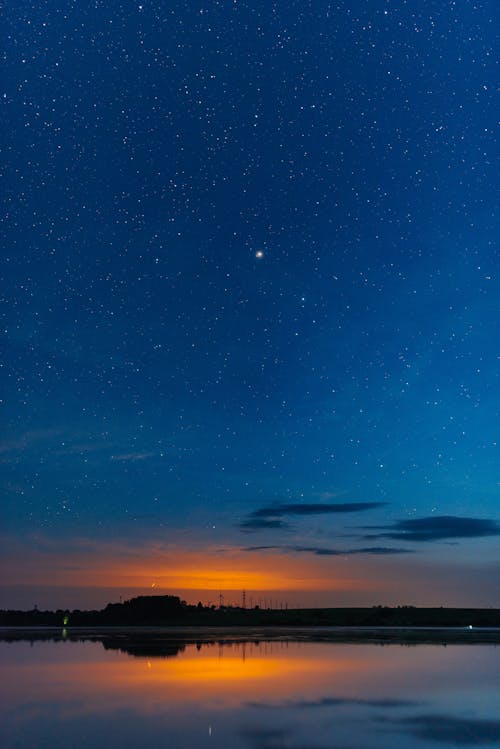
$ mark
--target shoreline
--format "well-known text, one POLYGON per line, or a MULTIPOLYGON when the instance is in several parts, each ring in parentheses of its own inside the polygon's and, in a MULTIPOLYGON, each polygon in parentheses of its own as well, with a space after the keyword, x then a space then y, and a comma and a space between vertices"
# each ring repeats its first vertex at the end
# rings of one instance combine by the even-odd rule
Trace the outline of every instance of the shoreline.
POLYGON ((438 645, 459 644, 481 644, 500 645, 500 628, 476 627, 396 627, 386 626, 376 627, 310 626, 291 627, 283 626, 234 626, 230 627, 210 626, 115 626, 105 627, 68 627, 64 628, 46 627, 0 627, 0 641, 13 642, 26 640, 35 641, 97 641, 127 645, 143 645, 153 648, 175 642, 183 645, 220 643, 229 645, 247 642, 317 642, 337 644, 394 644, 401 645, 434 644, 438 645))

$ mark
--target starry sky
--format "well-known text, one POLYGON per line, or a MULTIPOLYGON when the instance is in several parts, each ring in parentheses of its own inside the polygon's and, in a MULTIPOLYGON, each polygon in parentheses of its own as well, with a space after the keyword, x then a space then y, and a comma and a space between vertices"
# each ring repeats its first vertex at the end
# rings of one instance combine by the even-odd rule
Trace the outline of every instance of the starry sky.
POLYGON ((499 304, 494 123, 494 46, 498 18, 493 0, 213 0, 18 1, 6 8, 2 25, 2 306, 3 330, 1 475, 2 607, 95 606, 138 592, 173 592, 191 601, 252 595, 305 605, 500 605, 500 521, 497 429, 499 421, 499 304))

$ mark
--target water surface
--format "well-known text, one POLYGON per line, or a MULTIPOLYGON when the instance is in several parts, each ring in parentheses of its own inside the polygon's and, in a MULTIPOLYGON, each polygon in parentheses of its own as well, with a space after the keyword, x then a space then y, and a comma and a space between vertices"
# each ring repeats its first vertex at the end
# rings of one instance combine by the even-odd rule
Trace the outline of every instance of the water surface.
POLYGON ((0 684, 0 742, 5 749, 105 747, 109 749, 140 747, 254 749, 422 749, 426 747, 491 747, 500 745, 500 648, 493 645, 383 645, 279 640, 202 642, 133 640, 123 636, 77 640, 41 639, 31 635, 29 639, 0 642, 2 677, 0 684))

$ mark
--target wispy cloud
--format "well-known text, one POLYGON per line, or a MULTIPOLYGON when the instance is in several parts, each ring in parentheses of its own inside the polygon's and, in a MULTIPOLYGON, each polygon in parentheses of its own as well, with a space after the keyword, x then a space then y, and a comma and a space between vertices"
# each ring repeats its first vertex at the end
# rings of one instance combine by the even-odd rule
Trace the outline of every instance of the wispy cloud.
POLYGON ((157 456, 159 452, 152 451, 147 452, 134 452, 126 453, 111 455, 111 460, 116 461, 125 461, 123 462, 132 461, 137 461, 144 460, 148 458, 157 456))
POLYGON ((500 525, 496 520, 451 516, 431 516, 422 518, 399 520, 389 526, 370 526, 369 530, 379 530, 383 532, 368 534, 361 537, 364 539, 387 538, 392 540, 418 542, 428 542, 460 538, 475 538, 500 535, 500 525))
POLYGON ((290 529, 290 525, 284 521, 279 519, 267 518, 262 518, 251 516, 240 524, 240 528, 243 530, 252 530, 273 529, 286 530, 290 529))
POLYGON ((50 440, 64 433, 64 430, 60 428, 48 428, 46 429, 30 430, 23 433, 18 436, 0 443, 0 454, 5 454, 22 452, 33 445, 50 440))

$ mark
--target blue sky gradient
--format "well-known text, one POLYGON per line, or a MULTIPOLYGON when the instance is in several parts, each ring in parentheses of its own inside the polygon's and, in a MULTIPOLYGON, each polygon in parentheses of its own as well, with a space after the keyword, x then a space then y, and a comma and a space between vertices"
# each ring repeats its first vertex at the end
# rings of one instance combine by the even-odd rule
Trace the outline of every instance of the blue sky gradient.
MULTIPOLYGON (((2 287, 5 345, 2 372, 2 526, 5 562, 18 572, 6 583, 3 605, 11 605, 13 585, 25 586, 30 600, 44 581, 22 566, 42 538, 52 552, 93 539, 92 560, 111 542, 141 546, 148 538, 179 555, 239 549, 238 564, 251 568, 258 553, 248 547, 274 547, 294 565, 314 565, 319 548, 356 553, 356 580, 370 579, 360 603, 386 595, 383 582, 404 565, 414 571, 415 585, 391 593, 391 602, 439 601, 431 578, 426 600, 424 567, 456 583, 455 604, 498 605, 498 591, 491 587, 491 569, 499 570, 498 379, 499 304, 493 77, 496 3, 389 0, 236 2, 21 2, 6 9, 2 33, 4 50, 2 151, 3 155, 2 287), (331 505, 329 513, 307 512, 308 505, 331 505), (276 509, 294 505, 306 508, 295 515, 276 509), (387 556, 361 551, 387 546, 387 556), (379 591, 370 574, 380 564, 379 591)), ((340 599, 326 585, 313 601, 333 604, 340 599)), ((70 571, 60 585, 73 586, 70 571)))

